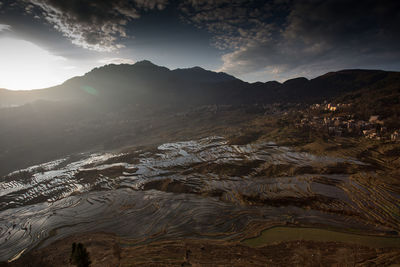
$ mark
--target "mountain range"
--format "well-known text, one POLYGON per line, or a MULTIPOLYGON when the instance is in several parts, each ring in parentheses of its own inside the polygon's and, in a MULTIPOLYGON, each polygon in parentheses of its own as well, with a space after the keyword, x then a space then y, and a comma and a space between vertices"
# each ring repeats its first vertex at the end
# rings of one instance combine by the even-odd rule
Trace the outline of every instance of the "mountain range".
POLYGON ((108 65, 94 69, 83 76, 70 79, 60 85, 45 89, 26 91, 13 91, 0 89, 0 107, 9 107, 21 105, 38 100, 95 103, 100 103, 105 107, 113 108, 134 104, 186 104, 194 105, 201 104, 246 104, 284 102, 317 102, 366 88, 373 89, 399 79, 400 73, 375 70, 344 70, 336 72, 331 72, 310 80, 303 77, 288 80, 282 83, 276 81, 249 83, 245 82, 225 73, 208 71, 199 67, 170 70, 168 68, 155 65, 149 61, 141 61, 134 64, 108 65))

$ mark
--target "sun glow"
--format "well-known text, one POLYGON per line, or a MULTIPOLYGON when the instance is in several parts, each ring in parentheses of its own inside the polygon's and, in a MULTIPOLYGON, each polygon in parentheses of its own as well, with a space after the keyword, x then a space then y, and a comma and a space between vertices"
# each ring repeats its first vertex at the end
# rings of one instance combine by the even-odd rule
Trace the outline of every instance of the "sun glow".
POLYGON ((74 66, 71 65, 66 58, 54 55, 42 48, 30 42, 23 40, 10 38, 0 38, 0 88, 4 88, 14 90, 24 90, 44 88, 60 84, 70 77, 77 75, 77 71, 74 71, 74 66))

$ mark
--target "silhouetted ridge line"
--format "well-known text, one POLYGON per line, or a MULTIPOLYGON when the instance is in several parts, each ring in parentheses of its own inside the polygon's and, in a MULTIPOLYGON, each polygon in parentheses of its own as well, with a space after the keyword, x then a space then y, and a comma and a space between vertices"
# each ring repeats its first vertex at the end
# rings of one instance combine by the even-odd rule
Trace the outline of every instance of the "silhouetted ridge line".
POLYGON ((365 70, 353 69, 330 72, 316 78, 309 80, 303 77, 291 79, 281 83, 275 81, 251 83, 244 82, 226 73, 209 71, 197 66, 196 67, 171 70, 165 67, 156 65, 146 59, 132 64, 111 64, 96 68, 82 76, 70 79, 61 85, 41 90, 19 92, 4 90, 0 90, 0 107, 20 105, 40 99, 54 101, 66 101, 84 103, 89 106, 94 100, 106 109, 138 104, 174 105, 179 104, 197 105, 210 104, 241 104, 287 102, 317 102, 330 99, 344 94, 367 88, 374 88, 381 84, 385 84, 395 76, 399 76, 399 72, 390 72, 378 70, 365 70))

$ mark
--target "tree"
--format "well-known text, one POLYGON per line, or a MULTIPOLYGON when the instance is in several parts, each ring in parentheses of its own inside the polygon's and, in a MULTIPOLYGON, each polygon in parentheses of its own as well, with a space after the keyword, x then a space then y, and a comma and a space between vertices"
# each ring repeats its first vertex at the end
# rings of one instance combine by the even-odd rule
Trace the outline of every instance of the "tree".
POLYGON ((91 263, 90 259, 89 258, 89 254, 86 249, 83 245, 84 244, 80 243, 76 244, 75 241, 72 245, 72 251, 70 257, 70 263, 78 266, 79 267, 89 267, 91 263))

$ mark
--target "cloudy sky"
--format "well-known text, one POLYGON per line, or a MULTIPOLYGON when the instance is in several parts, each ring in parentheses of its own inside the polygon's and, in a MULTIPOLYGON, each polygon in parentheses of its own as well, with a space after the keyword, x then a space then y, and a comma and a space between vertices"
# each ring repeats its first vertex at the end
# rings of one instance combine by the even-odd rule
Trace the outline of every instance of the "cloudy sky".
POLYGON ((145 59, 172 69, 197 66, 217 71, 223 71, 250 82, 276 80, 280 81, 299 76, 311 78, 330 71, 353 68, 400 70, 400 0, 272 0, 268 1, 216 0, 185 0, 181 1, 159 0, 0 0, 0 88, 19 89, 41 88, 58 84, 71 77, 83 74, 94 67, 112 63, 131 63, 145 59))

